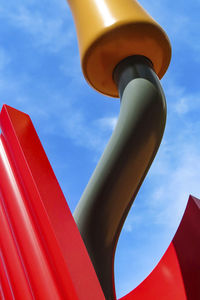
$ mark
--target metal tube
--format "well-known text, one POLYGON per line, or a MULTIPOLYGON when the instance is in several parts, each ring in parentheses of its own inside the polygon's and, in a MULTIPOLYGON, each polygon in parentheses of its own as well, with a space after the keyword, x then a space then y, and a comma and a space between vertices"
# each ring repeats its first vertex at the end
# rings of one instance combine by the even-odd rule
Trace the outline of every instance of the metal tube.
POLYGON ((153 70, 150 62, 144 57, 138 57, 128 58, 120 63, 115 70, 114 75, 119 91, 122 96, 120 113, 117 125, 105 150, 78 204, 74 213, 74 217, 87 249, 107 300, 115 299, 114 276, 114 258, 117 241, 126 217, 140 187, 155 156, 160 144, 164 131, 166 119, 166 104, 164 95, 158 78, 153 70))

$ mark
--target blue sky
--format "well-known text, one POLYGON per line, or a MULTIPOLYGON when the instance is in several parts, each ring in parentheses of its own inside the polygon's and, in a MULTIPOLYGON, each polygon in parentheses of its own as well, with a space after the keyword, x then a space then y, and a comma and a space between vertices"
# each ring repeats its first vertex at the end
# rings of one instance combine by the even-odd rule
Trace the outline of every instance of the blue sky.
MULTIPOLYGON (((87 85, 83 77, 81 70, 75 30, 70 10, 65 0, 22 0, 18 2, 13 0, 1 0, 0 7, 0 97, 1 105, 5 103, 25 112, 30 115, 67 200, 69 207, 73 211, 95 167, 116 123, 119 112, 119 100, 110 98, 99 94, 87 85)), ((196 0, 185 1, 157 0, 143 0, 139 1, 162 26, 166 31, 172 43, 172 61, 167 73, 161 81, 166 95, 168 110, 167 123, 163 141, 157 156, 130 212, 119 240, 116 256, 115 273, 117 294, 119 298, 132 289, 147 276, 160 259, 170 242, 180 221, 190 193, 200 198, 200 120, 199 116, 200 108, 199 72, 200 66, 200 41, 199 37, 200 25, 199 21, 200 1, 196 0)))

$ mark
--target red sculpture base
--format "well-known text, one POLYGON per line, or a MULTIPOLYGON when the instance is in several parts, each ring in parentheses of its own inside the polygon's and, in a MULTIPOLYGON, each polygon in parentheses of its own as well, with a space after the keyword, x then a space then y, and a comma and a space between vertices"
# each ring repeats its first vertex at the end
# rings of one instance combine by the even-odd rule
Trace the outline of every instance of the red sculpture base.
MULTIPOLYGON (((0 257, 0 298, 8 300, 36 299, 47 300, 101 300, 105 299, 91 262, 74 220, 33 126, 29 116, 10 107, 4 105, 0 115, 1 132, 0 141, 0 244, 1 248, 0 257)), ((146 279, 135 289, 120 300, 200 300, 200 200, 190 196, 184 216, 172 242, 158 265, 146 279)))

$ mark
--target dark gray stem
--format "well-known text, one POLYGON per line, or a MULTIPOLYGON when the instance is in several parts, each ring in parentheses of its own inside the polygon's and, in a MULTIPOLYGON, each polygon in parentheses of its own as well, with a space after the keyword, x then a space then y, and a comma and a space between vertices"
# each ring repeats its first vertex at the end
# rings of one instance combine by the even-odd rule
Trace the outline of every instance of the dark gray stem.
POLYGON ((153 160, 159 147, 164 132, 166 117, 166 104, 164 95, 159 81, 154 71, 150 62, 144 57, 128 58, 120 63, 115 70, 114 77, 119 89, 121 97, 121 107, 118 122, 109 142, 74 212, 74 217, 87 249, 103 290, 106 300, 115 299, 114 276, 114 258, 117 242, 123 225, 129 210, 153 160))

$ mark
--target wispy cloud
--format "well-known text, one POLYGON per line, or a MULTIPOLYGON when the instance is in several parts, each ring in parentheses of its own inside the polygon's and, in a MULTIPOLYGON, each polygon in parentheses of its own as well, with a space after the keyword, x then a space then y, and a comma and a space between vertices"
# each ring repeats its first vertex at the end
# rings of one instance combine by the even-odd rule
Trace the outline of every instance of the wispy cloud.
POLYGON ((186 140, 181 143, 177 145, 175 149, 176 153, 171 152, 171 157, 168 157, 167 167, 165 173, 165 174, 160 175, 160 172, 154 174, 155 178, 152 178, 154 183, 150 194, 148 200, 148 205, 150 210, 153 215, 154 221, 159 224, 166 226, 172 230, 176 229, 184 211, 189 195, 192 194, 199 198, 200 194, 199 184, 200 180, 200 156, 199 145, 186 140))
MULTIPOLYGON (((65 138, 70 138, 74 144, 83 147, 91 151, 95 154, 98 153, 99 155, 103 151, 114 128, 114 123, 116 122, 116 118, 110 117, 99 119, 92 119, 89 121, 86 117, 83 111, 76 106, 69 102, 61 106, 58 110, 51 110, 49 117, 55 120, 51 127, 47 126, 42 129, 51 134, 55 134, 60 135, 65 138)), ((48 119, 47 122, 48 125, 48 119)))
POLYGON ((74 39, 76 38, 75 33, 74 27, 70 23, 66 26, 68 14, 67 13, 67 3, 66 6, 66 18, 62 13, 60 16, 54 15, 45 14, 45 10, 43 11, 30 6, 30 3, 21 3, 16 7, 12 7, 5 5, 1 7, 2 14, 1 17, 10 24, 20 29, 25 33, 27 33, 32 41, 36 47, 45 47, 45 51, 57 52, 63 49, 68 45, 73 44, 74 39))
POLYGON ((114 130, 117 123, 117 117, 104 117, 96 121, 102 129, 104 131, 110 130, 112 131, 114 130))
POLYGON ((6 68, 9 64, 11 60, 9 56, 6 52, 4 48, 0 47, 0 90, 4 89, 6 84, 5 75, 6 77, 6 68))
POLYGON ((1 71, 5 70, 6 66, 10 63, 11 59, 7 53, 6 52, 4 48, 0 47, 0 71, 1 71))
MULTIPOLYGON (((66 139, 70 139, 74 145, 91 150, 96 155, 102 152, 114 128, 116 121, 116 117, 91 117, 90 122, 85 114, 86 109, 76 103, 87 97, 86 83, 84 82, 80 67, 78 53, 69 56, 67 55, 72 49, 76 38, 75 31, 71 23, 68 24, 65 18, 56 14, 52 18, 39 10, 31 7, 32 3, 22 3, 12 8, 5 4, 1 8, 4 12, 3 18, 12 25, 20 32, 27 33, 31 40, 30 46, 42 48, 46 51, 56 52, 54 58, 60 55, 59 51, 66 49, 66 55, 62 54, 62 59, 58 60, 57 72, 54 76, 60 78, 60 81, 65 82, 66 87, 56 91, 44 79, 43 83, 38 80, 37 77, 33 78, 27 70, 25 74, 21 73, 20 67, 17 76, 14 67, 10 66, 8 76, 4 76, 4 81, 0 83, 0 92, 2 100, 5 97, 6 102, 15 107, 29 113, 37 124, 44 123, 41 127, 40 132, 47 135, 61 136, 66 139), (38 96, 34 86, 38 86, 39 98, 37 102, 33 99, 38 96), (48 99, 48 104, 43 99, 48 99), (53 122, 49 122, 52 118, 53 122)), ((1 72, 9 62, 9 57, 3 49, 0 49, 0 67, 1 72)), ((37 73, 42 71, 38 67, 37 73)))
POLYGON ((200 47, 199 32, 200 25, 199 20, 200 1, 180 2, 176 2, 176 6, 175 4, 169 5, 169 1, 165 0, 156 0, 158 1, 150 0, 141 0, 139 1, 142 5, 155 19, 165 30, 170 38, 172 45, 172 53, 176 52, 183 53, 185 47, 190 48, 190 53, 184 53, 191 57, 192 54, 194 60, 199 61, 199 55, 198 55, 200 47), (179 9, 176 9, 178 5, 179 9))

